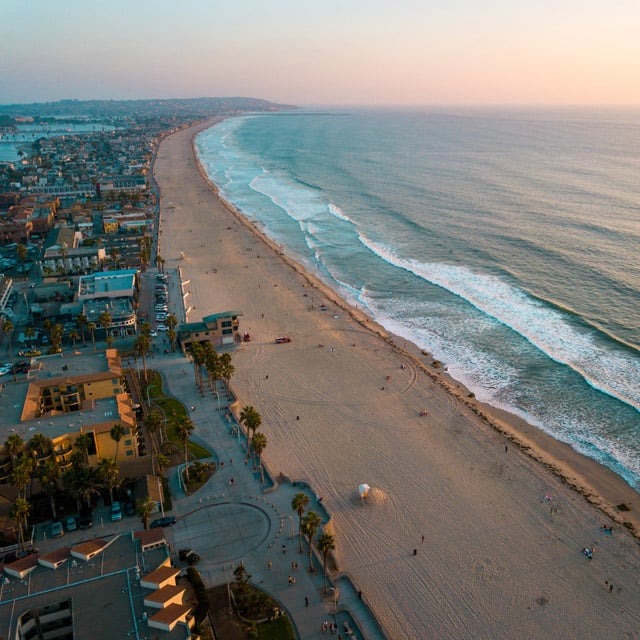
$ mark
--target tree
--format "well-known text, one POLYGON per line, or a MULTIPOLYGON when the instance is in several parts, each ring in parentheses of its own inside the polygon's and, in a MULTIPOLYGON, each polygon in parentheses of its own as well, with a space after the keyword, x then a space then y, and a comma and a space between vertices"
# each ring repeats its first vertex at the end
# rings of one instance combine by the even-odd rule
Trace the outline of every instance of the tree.
POLYGON ((159 453, 157 457, 157 462, 158 468, 161 473, 168 468, 171 463, 170 459, 166 454, 159 453))
POLYGON ((297 492, 292 500, 291 506, 294 511, 298 514, 299 520, 299 551, 302 552, 302 520, 305 509, 308 504, 310 500, 309 496, 301 492, 297 492))
POLYGON ((119 253, 117 248, 113 246, 110 250, 110 252, 111 258, 113 262, 114 269, 117 269, 118 263, 119 253))
POLYGON ((76 323, 81 332, 81 335, 83 343, 86 347, 86 343, 85 330, 88 325, 88 321, 87 316, 83 314, 79 314, 76 319, 76 323))
POLYGON ((104 330, 105 334, 105 338, 107 338, 109 334, 108 333, 108 329, 112 322, 112 316, 109 312, 105 311, 100 314, 98 321, 104 330))
POLYGON ((87 329, 88 329, 91 335, 93 346, 94 353, 96 351, 95 332, 97 328, 97 324, 94 322, 89 322, 87 325, 87 329))
POLYGON ((190 418, 184 415, 177 421, 176 428, 179 438, 182 440, 184 448, 185 470, 185 477, 188 482, 189 480, 188 457, 188 441, 195 428, 190 418))
POLYGON ((5 446, 10 457, 12 462, 12 465, 15 466, 18 455, 23 451, 24 446, 24 442, 22 438, 18 433, 14 433, 9 436, 5 442, 5 446))
POLYGON ((304 517, 302 521, 302 529, 303 533, 307 539, 308 545, 309 566, 309 570, 313 572, 312 553, 312 542, 316 532, 322 521, 321 517, 313 511, 309 511, 304 517))
POLYGON ((160 443, 162 440, 161 426, 163 421, 163 417, 158 411, 154 409, 147 414, 144 419, 144 423, 147 430, 150 435, 152 443, 152 450, 159 453, 159 445, 156 439, 156 434, 160 433, 160 443))
POLYGON ((227 352, 220 355, 220 376, 224 379, 227 389, 227 393, 231 392, 230 391, 230 380, 234 373, 235 369, 231 361, 231 355, 227 352))
POLYGON ((22 269, 24 270, 24 265, 28 250, 26 245, 22 243, 16 245, 16 253, 21 262, 22 269))
POLYGON ((266 447, 267 443, 267 436, 263 433, 259 432, 254 434, 251 445, 253 450, 258 458, 258 465, 260 470, 261 482, 264 483, 264 473, 262 464, 261 459, 261 455, 266 447))
POLYGON ((78 451, 80 451, 82 455, 82 461, 84 467, 88 466, 89 462, 89 447, 91 443, 91 437, 86 433, 81 433, 75 440, 74 445, 78 451))
POLYGON ((19 497, 26 498, 26 490, 31 480, 34 467, 33 461, 30 457, 22 456, 14 467, 10 475, 10 484, 17 489, 18 495, 19 497))
POLYGON ((156 265, 160 272, 164 274, 164 269, 165 259, 159 254, 157 254, 155 258, 156 265))
POLYGON ((43 458, 50 454, 52 449, 52 442, 47 436, 41 433, 35 433, 29 441, 27 446, 33 455, 37 465, 41 464, 43 458))
MULTIPOLYGON (((13 361, 12 337, 12 333, 15 327, 11 321, 6 318, 2 326, 3 334, 7 335, 9 348, 9 352, 11 361, 13 361)), ((14 368, 12 371, 15 382, 16 380, 16 372, 14 368)))
POLYGON ((110 438, 116 442, 115 462, 117 462, 119 446, 120 441, 125 434, 125 429, 122 424, 118 423, 112 426, 110 433, 110 438))
POLYGON ((119 483, 119 468, 115 459, 111 458, 102 458, 99 463, 98 468, 99 475, 104 485, 109 491, 110 500, 113 504, 113 493, 114 489, 119 483))
POLYGON ((246 425, 247 431, 247 449, 250 450, 250 444, 251 437, 260 426, 262 422, 261 416, 255 408, 251 406, 246 406, 241 410, 240 417, 240 422, 246 425))
POLYGON ((205 361, 205 352, 203 346, 199 343, 193 342, 188 346, 188 350, 192 357, 194 367, 195 379, 195 383, 202 392, 202 377, 201 368, 205 361))
POLYGON ((135 340, 134 348, 136 355, 142 357, 144 377, 145 381, 147 380, 146 355, 151 345, 151 339, 148 335, 142 334, 135 340))
POLYGON ((156 507, 156 503, 148 496, 147 496, 138 509, 138 513, 142 519, 143 525, 145 530, 149 529, 149 523, 150 517, 156 507))
POLYGON ((38 469, 38 478, 43 492, 49 497, 52 517, 55 521, 57 517, 55 501, 55 494, 58 489, 58 483, 60 476, 60 469, 55 457, 49 457, 38 469))
POLYGON ((327 593, 327 573, 326 571, 327 559, 329 552, 335 549, 335 539, 333 535, 325 532, 318 537, 317 543, 317 547, 321 554, 323 559, 324 588, 324 593, 327 593))
POLYGON ((71 331, 70 329, 68 336, 72 339, 74 352, 76 348, 76 341, 80 336, 80 335, 76 329, 72 329, 71 331))
POLYGON ((174 314, 169 314, 166 319, 165 324, 169 327, 168 335, 171 345, 172 351, 175 351, 176 347, 176 343, 177 333, 175 329, 178 323, 178 322, 174 314))
POLYGON ((9 517, 18 525, 19 543, 20 549, 24 552, 24 532, 27 526, 29 515, 31 511, 31 504, 24 498, 18 498, 13 504, 9 513, 9 517))

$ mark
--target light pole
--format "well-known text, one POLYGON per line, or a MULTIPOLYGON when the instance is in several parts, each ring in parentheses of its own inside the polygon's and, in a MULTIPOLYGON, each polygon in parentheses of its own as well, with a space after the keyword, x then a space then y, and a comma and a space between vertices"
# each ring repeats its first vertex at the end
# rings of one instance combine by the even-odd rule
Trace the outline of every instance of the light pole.
POLYGON ((219 413, 220 411, 220 402, 219 393, 217 390, 213 390, 211 391, 215 394, 217 401, 217 407, 219 413))
POLYGON ((163 503, 163 490, 160 477, 157 477, 159 495, 160 501, 160 506, 163 519, 165 516, 164 508, 163 503))
POLYGON ((337 612, 337 604, 339 595, 339 591, 338 589, 334 587, 330 587, 330 588, 333 592, 334 613, 334 616, 337 612))

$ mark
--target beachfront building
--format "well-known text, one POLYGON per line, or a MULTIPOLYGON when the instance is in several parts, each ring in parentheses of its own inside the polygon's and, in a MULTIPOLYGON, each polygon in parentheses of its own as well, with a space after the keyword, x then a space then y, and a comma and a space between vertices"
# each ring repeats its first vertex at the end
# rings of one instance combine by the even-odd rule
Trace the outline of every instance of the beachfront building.
POLYGON ((82 306, 82 311, 89 323, 94 323, 99 329, 95 332, 99 335, 118 337, 133 335, 137 332, 137 323, 136 306, 138 287, 137 279, 138 275, 138 269, 123 270, 94 273, 80 278, 78 282, 78 288, 76 299, 82 306), (111 318, 110 325, 106 329, 100 325, 100 319, 103 313, 108 313, 111 318))
MULTIPOLYGON (((129 387, 117 349, 108 349, 102 353, 93 353, 67 358, 60 354, 33 358, 28 379, 4 390, 5 408, 0 414, 0 441, 5 443, 11 434, 18 434, 24 444, 24 452, 28 451, 27 443, 37 433, 44 435, 51 444, 45 450, 37 453, 38 462, 43 462, 50 457, 56 458, 62 473, 71 466, 72 453, 79 450, 75 444, 80 435, 85 435, 86 450, 85 454, 89 465, 96 466, 102 458, 113 458, 120 464, 135 460, 145 453, 140 438, 134 403, 128 391, 129 387), (119 442, 111 438, 111 430, 116 425, 123 426, 123 434, 119 442)), ((15 458, 4 445, 0 449, 0 485, 9 485, 15 458)), ((2 493, 6 495, 10 487, 3 486, 2 493)))
POLYGON ((224 345, 229 345, 240 341, 239 328, 239 318, 242 314, 236 311, 227 311, 203 317, 202 321, 179 324, 177 328, 177 334, 179 343, 185 354, 190 344, 195 342, 200 343, 209 342, 215 348, 224 345))
POLYGON ((45 553, 34 553, 2 566, 4 599, 0 599, 0 621, 5 637, 14 639, 87 637, 93 635, 106 638, 153 637, 175 640, 193 637, 194 620, 191 611, 192 607, 184 602, 187 580, 180 576, 180 570, 172 568, 169 546, 162 528, 91 539, 69 546, 62 545, 45 553), (62 569, 63 581, 58 570, 62 569))

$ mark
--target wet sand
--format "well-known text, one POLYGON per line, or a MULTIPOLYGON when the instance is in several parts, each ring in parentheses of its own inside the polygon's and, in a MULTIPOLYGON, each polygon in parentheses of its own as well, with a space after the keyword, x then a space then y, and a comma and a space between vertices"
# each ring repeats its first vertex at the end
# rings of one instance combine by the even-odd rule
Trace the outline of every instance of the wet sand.
POLYGON ((162 142, 154 171, 162 192, 160 251, 168 268, 180 267, 188 284, 189 321, 224 310, 241 311, 241 331, 250 333, 253 341, 233 348, 235 372, 232 383, 242 406, 250 404, 260 411, 268 443, 264 455, 271 472, 310 482, 330 510, 339 569, 350 574, 392 638, 633 638, 640 628, 639 545, 621 522, 640 529, 636 508, 639 496, 616 475, 516 418, 479 404, 427 356, 347 305, 262 236, 258 226, 244 219, 218 199, 194 159, 191 138, 202 126, 174 134, 162 142), (356 487, 366 481, 373 490, 362 504, 356 487), (291 344, 274 344, 275 336, 291 336, 291 344), (580 552, 584 546, 596 549, 592 561, 580 552), (601 533, 602 524, 612 525, 614 535, 601 533), (630 513, 615 509, 622 502, 631 507, 630 513), (613 593, 605 588, 605 580, 615 584, 613 593))

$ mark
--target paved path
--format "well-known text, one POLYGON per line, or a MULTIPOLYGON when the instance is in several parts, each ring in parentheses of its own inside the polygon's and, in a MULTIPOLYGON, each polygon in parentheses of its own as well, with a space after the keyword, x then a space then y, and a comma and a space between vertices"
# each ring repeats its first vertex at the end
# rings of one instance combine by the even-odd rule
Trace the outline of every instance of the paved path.
POLYGON ((310 487, 288 481, 273 484, 260 482, 260 474, 247 458, 246 437, 227 416, 227 400, 221 396, 219 400, 209 391, 203 397, 196 386, 192 366, 182 356, 157 354, 151 366, 161 371, 165 385, 165 394, 177 397, 188 407, 196 406, 190 415, 196 427, 193 439, 212 450, 218 470, 203 488, 191 496, 186 496, 180 485, 178 468, 171 469, 169 476, 173 502, 173 513, 179 520, 170 532, 174 550, 184 546, 191 546, 202 558, 198 566, 206 585, 214 586, 233 579, 233 569, 243 562, 253 584, 267 592, 281 604, 293 622, 299 638, 309 639, 324 637, 321 627, 323 621, 336 621, 340 626, 341 636, 346 637, 343 628, 345 622, 354 630, 353 638, 381 639, 385 637, 358 590, 344 574, 334 582, 328 581, 325 595, 322 568, 316 561, 315 570, 310 572, 306 543, 299 552, 298 517, 290 505, 296 492, 305 491, 311 497, 307 509, 320 514, 325 520, 329 517, 310 487), (289 575, 296 581, 290 584, 289 575))

